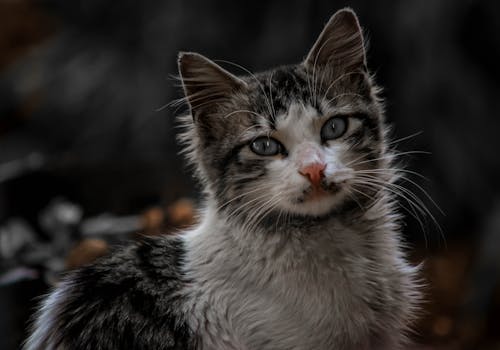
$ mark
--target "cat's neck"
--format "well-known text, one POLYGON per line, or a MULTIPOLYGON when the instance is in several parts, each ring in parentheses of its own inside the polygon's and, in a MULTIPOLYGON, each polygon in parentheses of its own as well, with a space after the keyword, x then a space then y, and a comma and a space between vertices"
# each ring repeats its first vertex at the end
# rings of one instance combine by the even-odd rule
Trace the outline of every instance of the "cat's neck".
POLYGON ((266 262, 276 269, 294 267, 291 265, 309 261, 324 260, 332 263, 341 258, 353 256, 373 255, 373 251, 382 247, 392 249, 398 246, 396 216, 392 215, 387 203, 381 202, 370 207, 370 209, 348 219, 334 215, 317 219, 301 219, 277 221, 274 225, 271 221, 259 226, 250 227, 243 222, 228 219, 224 213, 216 210, 214 202, 208 201, 199 226, 185 235, 185 239, 189 253, 189 259, 198 265, 212 264, 216 266, 232 264, 236 266, 266 262))

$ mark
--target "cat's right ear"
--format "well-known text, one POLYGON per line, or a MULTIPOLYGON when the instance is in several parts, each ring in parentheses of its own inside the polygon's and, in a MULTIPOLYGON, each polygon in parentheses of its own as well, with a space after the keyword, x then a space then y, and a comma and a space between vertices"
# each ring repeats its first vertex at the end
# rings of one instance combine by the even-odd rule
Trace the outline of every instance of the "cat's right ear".
POLYGON ((346 8, 336 12, 330 19, 326 25, 304 61, 305 66, 312 69, 316 67, 333 66, 346 71, 358 69, 366 70, 366 57, 363 33, 356 15, 354 11, 348 8, 346 8))
POLYGON ((193 117, 200 113, 212 110, 219 104, 227 101, 230 95, 243 90, 246 86, 245 82, 227 71, 209 59, 200 54, 187 52, 180 52, 178 58, 178 68, 185 95, 190 107, 193 117))

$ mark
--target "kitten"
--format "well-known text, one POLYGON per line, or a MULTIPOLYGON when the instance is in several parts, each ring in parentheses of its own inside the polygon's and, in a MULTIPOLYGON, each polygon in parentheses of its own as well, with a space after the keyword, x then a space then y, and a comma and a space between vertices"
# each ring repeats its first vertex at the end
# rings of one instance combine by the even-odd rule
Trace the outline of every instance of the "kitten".
POLYGON ((179 69, 191 115, 181 118, 186 131, 182 136, 187 156, 204 186, 206 200, 200 225, 178 236, 146 239, 69 275, 43 303, 25 349, 318 349, 399 349, 405 342, 405 334, 415 315, 419 298, 416 269, 406 262, 401 246, 396 205, 386 186, 396 179, 397 172, 391 163, 378 90, 367 70, 363 37, 356 15, 348 8, 333 15, 303 63, 253 75, 235 76, 200 54, 180 53, 179 69))

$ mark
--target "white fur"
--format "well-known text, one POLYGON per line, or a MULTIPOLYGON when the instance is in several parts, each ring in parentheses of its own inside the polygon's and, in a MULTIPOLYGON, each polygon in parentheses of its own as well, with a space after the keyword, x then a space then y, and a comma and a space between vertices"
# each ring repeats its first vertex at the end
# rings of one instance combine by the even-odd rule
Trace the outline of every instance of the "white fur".
POLYGON ((380 349, 394 349, 401 339, 401 321, 408 318, 411 311, 402 304, 396 308, 391 316, 379 314, 369 306, 374 298, 374 291, 393 288, 390 284, 395 283, 405 286, 412 283, 408 278, 415 271, 402 259, 393 225, 388 222, 372 227, 373 232, 365 237, 353 228, 345 227, 333 220, 323 232, 307 232, 308 228, 284 231, 278 228, 279 234, 264 232, 246 232, 237 227, 232 227, 216 213, 215 209, 209 204, 199 227, 184 236, 187 250, 185 272, 193 282, 188 291, 190 301, 186 308, 190 324, 201 337, 200 349, 302 349, 376 349, 372 345, 374 331, 379 332, 377 336, 384 344, 380 349), (380 275, 380 285, 372 285, 371 275, 380 275), (390 274, 394 280, 384 279, 384 273, 390 274), (371 240, 370 249, 366 248, 365 240, 371 240))
POLYGON ((34 331, 27 340, 24 345, 23 349, 27 350, 32 349, 38 349, 55 350, 55 344, 47 344, 45 341, 46 335, 51 333, 52 329, 56 327, 56 323, 54 310, 57 310, 58 303, 62 300, 61 296, 66 292, 62 285, 60 287, 54 290, 44 301, 38 312, 38 316, 33 327, 34 331))

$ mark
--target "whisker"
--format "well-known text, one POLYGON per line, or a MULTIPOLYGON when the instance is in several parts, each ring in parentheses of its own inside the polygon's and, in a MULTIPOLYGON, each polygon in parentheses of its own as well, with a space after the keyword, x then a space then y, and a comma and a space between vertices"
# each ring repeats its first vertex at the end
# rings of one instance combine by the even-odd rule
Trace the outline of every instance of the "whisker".
MULTIPOLYGON (((433 205, 441 214, 445 216, 446 215, 444 212, 437 204, 428 193, 425 189, 422 188, 419 184, 407 177, 403 176, 399 178, 403 181, 409 182, 410 183, 420 190, 433 205)), ((393 169, 399 172, 406 173, 407 173, 418 176, 428 181, 429 181, 429 179, 416 172, 408 170, 402 169, 393 169)), ((355 173, 362 174, 371 174, 369 173, 378 174, 382 173, 384 172, 379 172, 376 170, 386 170, 384 169, 376 169, 372 170, 369 170, 355 171, 355 173)))
POLYGON ((405 141, 413 138, 422 134, 423 132, 424 131, 419 131, 417 132, 416 132, 407 136, 396 139, 388 143, 389 146, 391 146, 395 144, 402 143, 400 142, 405 141))
POLYGON ((422 230, 426 243, 427 247, 427 231, 423 222, 421 218, 415 210, 417 209, 422 216, 425 217, 425 213, 423 213, 421 209, 419 211, 419 207, 413 203, 413 201, 408 198, 403 194, 400 193, 400 192, 382 185, 368 182, 364 181, 366 182, 361 182, 353 183, 353 188, 355 185, 370 188, 377 187, 381 189, 385 189, 397 197, 403 198, 411 206, 407 207, 401 203, 398 205, 403 209, 417 221, 422 230))
POLYGON ((426 181, 430 181, 430 179, 417 172, 402 168, 374 168, 376 169, 371 169, 355 170, 356 173, 361 173, 361 174, 365 173, 384 174, 392 175, 400 173, 410 174, 418 177, 426 181))
POLYGON ((220 210, 229 204, 236 200, 248 195, 262 190, 262 188, 255 188, 251 190, 238 195, 232 198, 232 199, 225 202, 216 208, 216 212, 220 210))
POLYGON ((236 110, 229 113, 223 116, 222 119, 228 118, 228 117, 237 113, 247 113, 255 115, 259 117, 261 117, 263 116, 258 113, 250 110, 240 109, 241 110, 236 110))
MULTIPOLYGON (((366 208, 361 205, 361 204, 356 198, 353 194, 352 191, 358 192, 355 188, 351 187, 349 188, 347 188, 347 193, 350 199, 354 200, 354 201, 363 212, 366 211, 366 208)), ((365 194, 360 191, 359 192, 364 195, 365 194)))
POLYGON ((333 101, 339 98, 346 96, 356 96, 362 98, 364 98, 365 97, 361 95, 356 93, 349 93, 345 92, 347 93, 341 93, 336 95, 330 99, 326 100, 326 104, 328 104, 328 105, 333 101))
POLYGON ((252 125, 242 131, 238 136, 238 138, 244 137, 243 135, 251 130, 255 128, 259 128, 262 126, 258 124, 253 124, 255 125, 252 125))
POLYGON ((330 90, 334 85, 336 83, 347 76, 355 74, 356 75, 360 74, 360 73, 355 71, 351 71, 340 75, 340 76, 335 79, 334 80, 327 88, 323 95, 322 101, 324 101, 328 94, 328 93, 330 90))
POLYGON ((392 183, 387 183, 375 177, 367 175, 360 176, 364 178, 383 186, 384 186, 388 189, 396 189, 398 194, 406 200, 410 205, 414 205, 417 210, 419 210, 424 217, 428 216, 433 222, 437 228, 443 238, 444 238, 443 232, 438 222, 434 216, 421 200, 410 190, 402 186, 392 183))
MULTIPOLYGON (((380 160, 388 159, 391 160, 395 158, 399 157, 403 155, 420 154, 431 154, 430 152, 424 151, 420 151, 414 150, 416 151, 409 151, 393 153, 390 153, 380 157, 360 162, 355 164, 355 166, 363 164, 380 160)), ((356 160, 347 163, 345 166, 349 166, 353 164, 356 160)), ((368 156, 369 155, 364 155, 364 157, 368 156)))
POLYGON ((250 232, 254 230, 260 223, 268 212, 273 206, 281 201, 280 194, 281 196, 281 192, 274 194, 269 200, 264 203, 253 218, 253 222, 249 225, 248 229, 250 232))

